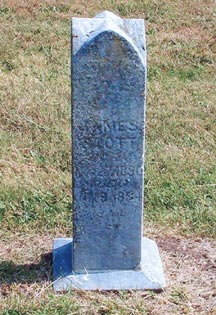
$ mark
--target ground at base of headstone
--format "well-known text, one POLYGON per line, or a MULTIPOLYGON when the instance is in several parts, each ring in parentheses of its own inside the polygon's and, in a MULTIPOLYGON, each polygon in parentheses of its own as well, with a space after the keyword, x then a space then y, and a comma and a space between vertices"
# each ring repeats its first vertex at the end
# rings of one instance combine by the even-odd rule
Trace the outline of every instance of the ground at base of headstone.
POLYGON ((142 251, 141 270, 131 270, 107 271, 91 273, 87 271, 83 274, 73 272, 72 259, 72 248, 73 238, 59 238, 54 241, 53 259, 54 281, 54 291, 66 291, 74 289, 81 290, 158 290, 162 290, 166 285, 161 261, 157 245, 155 242, 147 238, 143 237, 142 242, 142 251))
POLYGON ((3 228, 0 232, 0 252, 2 260, 0 264, 0 314, 9 315, 39 315, 62 314, 72 314, 77 315, 81 314, 98 315, 104 314, 111 315, 151 314, 158 315, 177 315, 181 314, 190 315, 216 315, 215 293, 216 241, 207 237, 194 235, 184 236, 180 235, 179 230, 163 230, 158 226, 145 228, 145 234, 156 241, 159 247, 168 286, 160 294, 150 291, 135 290, 131 291, 90 291, 74 290, 63 294, 54 292, 52 280, 52 254, 53 240, 60 232, 39 233, 35 229, 27 234, 16 231, 11 232, 3 228))

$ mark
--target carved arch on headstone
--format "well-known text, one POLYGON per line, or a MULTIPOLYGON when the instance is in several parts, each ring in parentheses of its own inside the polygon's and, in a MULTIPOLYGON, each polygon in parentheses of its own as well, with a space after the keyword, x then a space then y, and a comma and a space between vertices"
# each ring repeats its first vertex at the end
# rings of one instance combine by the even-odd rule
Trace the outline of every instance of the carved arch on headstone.
POLYGON ((75 64, 77 58, 81 58, 79 57, 86 51, 88 51, 91 46, 95 46, 96 42, 103 41, 107 36, 107 40, 109 38, 110 42, 116 39, 117 40, 124 45, 127 49, 128 53, 132 53, 135 59, 140 62, 140 65, 144 68, 145 68, 144 61, 139 51, 134 44, 131 38, 124 32, 119 28, 115 26, 115 29, 109 28, 111 29, 104 29, 100 32, 96 31, 86 40, 76 52, 73 58, 74 58, 74 62, 75 64))

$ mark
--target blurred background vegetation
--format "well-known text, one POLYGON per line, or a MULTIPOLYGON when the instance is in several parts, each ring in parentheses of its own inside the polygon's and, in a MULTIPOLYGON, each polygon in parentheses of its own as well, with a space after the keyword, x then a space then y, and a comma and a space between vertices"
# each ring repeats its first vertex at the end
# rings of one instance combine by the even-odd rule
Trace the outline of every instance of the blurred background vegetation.
POLYGON ((215 91, 215 6, 213 1, 161 1, 155 0, 119 1, 21 1, 10 0, 1 2, 0 9, 0 179, 0 217, 2 230, 17 230, 56 231, 70 235, 71 231, 71 141, 70 121, 71 109, 70 74, 70 20, 72 16, 83 17, 92 17, 97 13, 106 9, 110 10, 124 18, 145 18, 148 54, 148 81, 145 178, 145 226, 152 222, 166 228, 177 228, 180 233, 193 233, 212 236, 216 233, 216 196, 215 191, 216 185, 215 124, 216 120, 215 91))
POLYGON ((215 72, 216 46, 216 3, 212 0, 173 1, 169 0, 115 0, 96 1, 88 0, 0 0, 0 227, 0 313, 4 315, 96 315, 175 315, 183 314, 196 315, 215 315, 215 252, 214 240, 216 233, 216 138, 215 72), (167 290, 158 295, 152 292, 76 292, 64 294, 55 294, 52 289, 52 267, 51 252, 54 237, 71 236, 71 210, 72 206, 71 185, 71 100, 70 77, 70 37, 71 17, 91 17, 104 10, 109 10, 124 18, 145 18, 147 39, 148 71, 145 183, 145 235, 156 239, 159 245, 168 285, 167 290))

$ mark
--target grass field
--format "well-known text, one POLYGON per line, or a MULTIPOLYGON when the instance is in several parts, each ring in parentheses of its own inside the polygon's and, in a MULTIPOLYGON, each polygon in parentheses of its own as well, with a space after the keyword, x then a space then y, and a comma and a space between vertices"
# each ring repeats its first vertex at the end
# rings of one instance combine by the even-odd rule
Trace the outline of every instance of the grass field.
POLYGON ((216 256, 215 252, 216 218, 216 127, 215 83, 216 79, 215 63, 216 59, 216 3, 212 0, 173 1, 169 0, 108 1, 0 0, 0 210, 0 314, 5 315, 125 314, 164 315, 173 314, 216 315, 216 256), (70 115, 71 108, 70 73, 70 20, 72 16, 91 17, 106 9, 126 18, 144 18, 147 32, 148 66, 147 127, 145 193, 145 235, 156 240, 160 247, 168 285, 167 290, 159 294, 148 292, 76 292, 64 294, 55 294, 52 289, 51 251, 53 237, 71 236, 71 164, 70 115))

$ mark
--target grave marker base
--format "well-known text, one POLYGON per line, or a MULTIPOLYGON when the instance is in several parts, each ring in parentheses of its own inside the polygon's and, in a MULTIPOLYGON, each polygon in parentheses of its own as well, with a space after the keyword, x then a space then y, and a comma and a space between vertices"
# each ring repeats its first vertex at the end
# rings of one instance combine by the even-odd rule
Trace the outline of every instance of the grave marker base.
POLYGON ((54 291, 66 291, 75 289, 80 290, 129 290, 133 289, 138 290, 162 290, 166 285, 161 262, 157 245, 155 242, 147 238, 143 237, 142 242, 142 251, 141 270, 131 270, 117 271, 113 270, 100 272, 90 273, 86 270, 85 274, 74 273, 72 263, 72 246, 73 238, 59 238, 54 241, 53 261, 54 277, 54 291))

